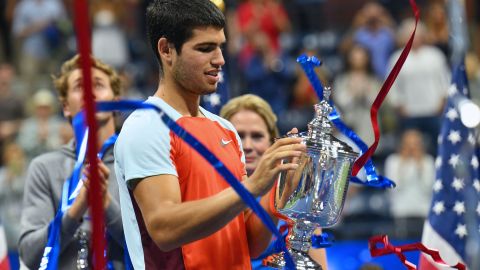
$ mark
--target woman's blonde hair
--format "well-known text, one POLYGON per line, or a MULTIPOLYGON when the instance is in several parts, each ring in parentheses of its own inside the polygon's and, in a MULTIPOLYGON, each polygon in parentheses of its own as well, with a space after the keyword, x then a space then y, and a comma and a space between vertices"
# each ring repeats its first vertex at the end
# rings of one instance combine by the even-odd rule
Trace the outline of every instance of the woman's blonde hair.
POLYGON ((220 112, 220 116, 228 120, 229 120, 237 113, 242 110, 247 110, 252 111, 258 114, 264 121, 267 127, 270 138, 271 143, 273 143, 275 138, 279 137, 279 132, 276 124, 277 122, 277 117, 272 110, 271 106, 263 99, 258 96, 251 94, 247 94, 232 99, 224 105, 220 112))

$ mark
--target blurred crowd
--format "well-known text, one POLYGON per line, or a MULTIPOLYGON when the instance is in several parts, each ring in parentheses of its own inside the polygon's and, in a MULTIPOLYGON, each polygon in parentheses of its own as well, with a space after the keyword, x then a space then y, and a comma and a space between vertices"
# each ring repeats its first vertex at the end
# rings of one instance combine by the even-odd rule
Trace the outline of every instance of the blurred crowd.
MULTIPOLYGON (((372 103, 414 28, 413 14, 407 0, 350 1, 346 0, 227 0, 218 2, 227 17, 227 42, 224 52, 227 64, 224 68, 230 98, 247 93, 255 94, 268 101, 279 118, 279 127, 282 134, 294 127, 304 130, 313 116, 313 104, 318 102, 315 92, 296 60, 301 53, 317 56, 324 63, 316 70, 323 83, 333 87, 333 101, 346 123, 369 145, 374 140, 369 111, 372 103)), ((333 229, 337 239, 352 239, 365 238, 379 232, 398 238, 420 239, 423 219, 427 215, 435 173, 434 160, 441 113, 448 93, 450 74, 450 57, 448 15, 444 0, 417 0, 422 12, 411 53, 379 113, 382 137, 373 161, 380 172, 397 183, 397 188, 390 191, 351 186, 342 222, 333 229)), ((16 250, 19 218, 26 169, 31 159, 43 152, 55 149, 72 138, 72 131, 65 119, 51 83, 51 76, 57 73, 61 63, 77 52, 73 21, 74 11, 71 0, 1 0, 0 8, 0 216, 6 229, 9 249, 16 250)), ((92 49, 95 56, 116 68, 124 81, 124 98, 143 99, 155 92, 158 68, 145 37, 144 12, 149 0, 91 0, 92 49)), ((472 95, 478 103, 480 96, 480 4, 473 0, 466 0, 467 18, 471 44, 466 60, 472 95)))

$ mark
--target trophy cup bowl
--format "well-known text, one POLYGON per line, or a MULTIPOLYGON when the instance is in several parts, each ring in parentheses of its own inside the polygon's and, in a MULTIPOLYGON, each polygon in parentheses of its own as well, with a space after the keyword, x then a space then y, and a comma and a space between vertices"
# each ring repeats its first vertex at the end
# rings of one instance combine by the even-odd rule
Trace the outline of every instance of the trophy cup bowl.
MULTIPOLYGON (((323 269, 306 254, 311 246, 311 237, 317 227, 330 227, 337 223, 343 209, 352 166, 358 154, 351 149, 347 144, 335 138, 331 133, 332 128, 328 118, 331 108, 328 102, 329 91, 323 101, 315 106, 316 117, 308 124, 308 133, 292 134, 290 136, 302 138, 307 147, 307 151, 300 157, 290 161, 299 164, 298 168, 293 171, 287 171, 280 173, 277 181, 274 201, 275 209, 283 215, 288 217, 294 224, 293 231, 289 233, 289 250, 298 269, 323 269)), ((263 263, 271 267, 279 269, 285 266, 282 256, 276 254, 266 258, 263 263)))

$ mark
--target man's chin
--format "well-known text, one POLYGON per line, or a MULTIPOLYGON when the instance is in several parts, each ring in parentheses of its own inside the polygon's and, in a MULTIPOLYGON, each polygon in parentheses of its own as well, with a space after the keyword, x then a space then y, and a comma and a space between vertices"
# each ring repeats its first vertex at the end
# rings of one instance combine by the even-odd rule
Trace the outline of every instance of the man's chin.
POLYGON ((213 89, 208 89, 202 92, 202 95, 207 95, 212 94, 217 92, 217 88, 216 87, 213 89))

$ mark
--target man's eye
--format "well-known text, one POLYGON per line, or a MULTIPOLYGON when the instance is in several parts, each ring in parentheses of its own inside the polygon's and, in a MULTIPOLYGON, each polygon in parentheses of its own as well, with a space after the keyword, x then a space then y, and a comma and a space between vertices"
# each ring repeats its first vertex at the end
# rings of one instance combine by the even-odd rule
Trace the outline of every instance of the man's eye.
POLYGON ((212 46, 208 46, 206 47, 202 47, 198 48, 199 51, 204 52, 210 52, 214 50, 214 47, 212 46))

